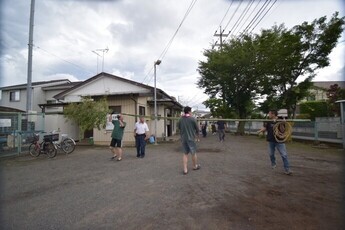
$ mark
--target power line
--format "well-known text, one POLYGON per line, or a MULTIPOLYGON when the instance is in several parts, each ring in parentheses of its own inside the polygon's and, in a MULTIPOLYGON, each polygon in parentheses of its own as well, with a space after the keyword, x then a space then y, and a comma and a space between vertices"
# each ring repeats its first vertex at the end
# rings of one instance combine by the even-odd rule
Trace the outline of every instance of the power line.
MULTIPOLYGON (((192 0, 191 3, 188 8, 183 18, 175 32, 172 37, 169 41, 166 46, 157 60, 163 60, 171 45, 178 32, 182 25, 185 20, 191 11, 197 1, 198 0, 192 0)), ((147 77, 151 72, 153 68, 154 67, 152 67, 149 72, 146 76, 142 82, 143 83, 144 83, 147 77)), ((148 82, 150 82, 153 77, 152 75, 148 82)))
POLYGON ((251 33, 262 20, 270 10, 277 1, 278 0, 275 0, 270 7, 261 18, 257 23, 252 29, 250 33, 251 33))
POLYGON ((192 0, 192 1, 183 18, 181 22, 176 30, 174 34, 168 43, 166 47, 161 54, 158 59, 161 60, 163 60, 164 57, 168 51, 168 50, 170 47, 174 39, 182 25, 185 20, 191 11, 195 4, 197 0, 192 0))
POLYGON ((252 20, 251 20, 247 26, 244 30, 242 34, 246 33, 246 31, 247 33, 250 28, 251 30, 252 25, 256 22, 257 18, 262 14, 263 9, 267 7, 267 4, 272 0, 266 0, 264 4, 263 4, 259 10, 255 15, 252 20))
POLYGON ((234 16, 238 10, 241 5, 243 1, 244 0, 241 0, 240 4, 238 5, 235 11, 232 15, 225 27, 224 30, 225 30, 232 20, 234 16))
POLYGON ((254 0, 251 0, 246 7, 238 20, 239 22, 236 26, 234 25, 232 30, 231 28, 231 34, 233 34, 234 35, 236 30, 238 27, 242 22, 244 18, 247 14, 249 10, 254 2, 254 0))
MULTIPOLYGON (((258 6, 260 4, 261 0, 259 0, 255 7, 254 8, 249 15, 245 21, 242 25, 240 29, 238 30, 241 31, 243 26, 247 23, 248 20, 251 16, 258 6)), ((243 32, 239 35, 241 36, 243 32)))
POLYGON ((92 73, 92 72, 88 70, 84 67, 71 62, 64 59, 44 49, 38 46, 32 45, 35 47, 38 49, 39 49, 49 54, 50 55, 51 55, 67 63, 75 66, 87 72, 92 73))

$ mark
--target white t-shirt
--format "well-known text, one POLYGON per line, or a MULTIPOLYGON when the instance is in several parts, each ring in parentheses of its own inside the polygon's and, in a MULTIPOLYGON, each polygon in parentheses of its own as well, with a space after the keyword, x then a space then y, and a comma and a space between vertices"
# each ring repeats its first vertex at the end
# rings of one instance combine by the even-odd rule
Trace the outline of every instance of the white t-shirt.
POLYGON ((136 122, 135 126, 135 130, 136 134, 144 134, 149 131, 149 129, 146 123, 144 122, 145 123, 136 122))

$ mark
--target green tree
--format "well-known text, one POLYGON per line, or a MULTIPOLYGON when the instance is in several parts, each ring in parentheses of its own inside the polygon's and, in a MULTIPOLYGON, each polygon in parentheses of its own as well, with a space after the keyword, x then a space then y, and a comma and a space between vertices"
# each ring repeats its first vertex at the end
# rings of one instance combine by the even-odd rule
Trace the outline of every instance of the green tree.
MULTIPOLYGON (((223 46, 221 50, 205 50, 204 55, 207 59, 207 61, 200 61, 199 64, 198 71, 201 76, 197 83, 199 87, 204 89, 204 92, 210 96, 209 100, 205 102, 205 105, 210 107, 214 111, 227 113, 225 114, 217 114, 227 118, 232 113, 236 114, 238 118, 247 118, 251 113, 254 106, 253 102, 257 95, 259 78, 258 77, 255 66, 256 60, 256 50, 251 36, 245 36, 238 39, 231 39, 231 41, 223 46)), ((244 134, 244 124, 241 123, 238 128, 237 133, 244 134)))
POLYGON ((266 78, 260 83, 269 101, 263 105, 271 104, 280 105, 280 108, 287 108, 290 117, 294 117, 297 103, 302 99, 306 97, 308 93, 308 89, 312 86, 311 82, 315 75, 315 71, 329 65, 329 55, 335 46, 343 30, 344 21, 344 17, 338 18, 338 13, 337 11, 327 23, 327 17, 322 17, 316 20, 311 23, 305 22, 288 30, 282 25, 278 27, 276 25, 271 29, 262 31, 261 35, 256 35, 260 63, 258 67, 266 78))
POLYGON ((336 103, 336 101, 345 99, 345 90, 340 88, 338 85, 339 84, 332 84, 328 90, 327 88, 327 94, 329 106, 331 110, 334 115, 340 116, 340 107, 339 103, 336 103))
POLYGON ((84 131, 96 128, 100 129, 105 128, 106 122, 106 117, 108 113, 110 113, 107 101, 105 97, 97 100, 89 97, 84 97, 86 98, 82 98, 81 102, 76 102, 70 104, 64 108, 64 116, 68 119, 72 120, 78 124, 80 131, 80 137, 83 138, 84 131))

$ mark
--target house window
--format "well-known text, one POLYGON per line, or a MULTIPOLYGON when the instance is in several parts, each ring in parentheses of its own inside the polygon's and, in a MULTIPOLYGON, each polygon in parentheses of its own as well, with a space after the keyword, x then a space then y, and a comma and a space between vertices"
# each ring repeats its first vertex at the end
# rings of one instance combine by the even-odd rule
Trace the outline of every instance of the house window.
POLYGON ((47 104, 56 104, 57 102, 57 100, 47 100, 47 104))
POLYGON ((146 115, 145 108, 144 106, 139 106, 139 115, 141 116, 145 116, 146 115))
POLYGON ((20 101, 20 91, 10 91, 10 101, 12 102, 16 101, 20 101))
POLYGON ((121 106, 109 106, 109 109, 112 113, 119 114, 121 113, 121 106))

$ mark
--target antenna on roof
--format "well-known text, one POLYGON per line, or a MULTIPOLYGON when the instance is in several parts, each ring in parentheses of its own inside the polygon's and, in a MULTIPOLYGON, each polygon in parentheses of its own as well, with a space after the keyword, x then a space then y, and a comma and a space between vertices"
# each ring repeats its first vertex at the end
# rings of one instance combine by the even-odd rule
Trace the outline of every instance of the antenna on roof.
MULTIPOLYGON (((102 63, 102 73, 104 70, 104 53, 107 53, 109 50, 108 46, 107 48, 103 49, 97 49, 93 51, 91 52, 93 52, 99 56, 101 56, 96 52, 98 51, 103 53, 102 56, 102 60, 103 58, 102 63)), ((98 65, 98 59, 97 61, 97 67, 98 65)), ((98 66, 97 68, 97 73, 98 71, 98 66)))

